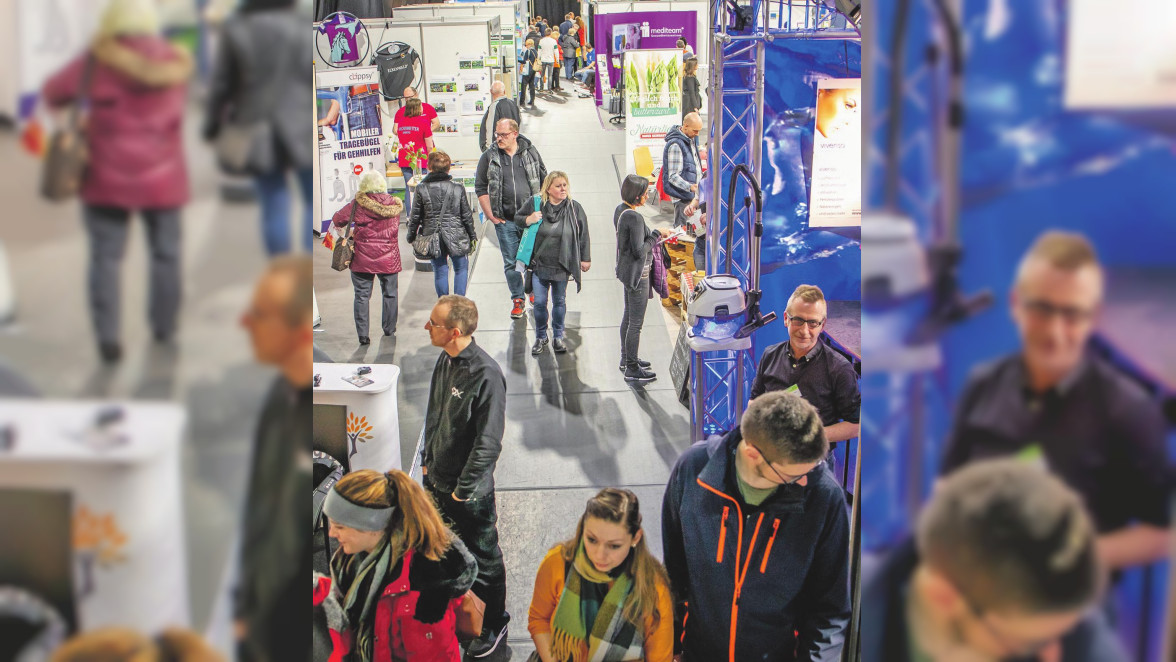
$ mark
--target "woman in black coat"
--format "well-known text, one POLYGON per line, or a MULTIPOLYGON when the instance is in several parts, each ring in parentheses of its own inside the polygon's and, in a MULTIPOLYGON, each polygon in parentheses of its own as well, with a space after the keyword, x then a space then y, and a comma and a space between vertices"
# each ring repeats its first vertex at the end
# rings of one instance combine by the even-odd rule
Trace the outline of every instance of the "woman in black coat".
POLYGON ((454 269, 454 294, 466 295, 468 279, 468 255, 473 252, 477 240, 472 212, 464 186, 449 175, 451 159, 444 151, 431 152, 428 161, 429 174, 423 178, 414 197, 407 228, 407 240, 412 243, 420 236, 425 237, 440 233, 436 254, 427 256, 432 261, 436 293, 439 297, 449 294, 449 262, 452 261, 454 269))
POLYGON ((638 359, 638 351, 641 332, 648 302, 651 296, 650 275, 654 247, 660 235, 659 231, 650 229, 637 209, 646 203, 649 179, 635 175, 628 175, 622 183, 621 192, 622 203, 617 207, 613 217, 617 235, 617 261, 616 274, 624 288, 624 310, 620 328, 622 354, 620 368, 625 374, 626 381, 637 383, 652 381, 657 377, 649 368, 651 363, 638 359))
POLYGON ((532 281, 536 339, 531 351, 533 356, 543 353, 548 343, 547 332, 549 313, 547 306, 550 292, 551 305, 550 318, 553 336, 552 346, 556 353, 566 352, 565 332, 566 294, 569 279, 574 280, 579 291, 581 284, 580 272, 588 272, 591 263, 590 242, 586 213, 579 203, 571 199, 569 180, 565 172, 553 171, 546 176, 541 189, 542 208, 521 220, 525 228, 540 222, 529 265, 533 272, 532 281))
POLYGON ((682 86, 682 111, 683 119, 688 113, 701 111, 702 100, 700 90, 700 83, 697 77, 698 58, 689 58, 684 63, 684 72, 682 86))

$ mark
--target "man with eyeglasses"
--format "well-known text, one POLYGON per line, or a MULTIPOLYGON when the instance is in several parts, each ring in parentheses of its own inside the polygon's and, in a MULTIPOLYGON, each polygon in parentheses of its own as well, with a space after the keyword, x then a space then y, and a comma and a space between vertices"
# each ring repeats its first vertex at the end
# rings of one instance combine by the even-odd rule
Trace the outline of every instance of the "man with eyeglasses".
POLYGON ((902 544, 880 563, 863 569, 861 652, 861 659, 900 662, 993 662, 999 660, 1037 662, 1120 662, 1128 659, 1097 606, 1104 587, 1104 569, 1097 552, 1095 528, 1078 495, 1040 467, 1009 458, 976 462, 940 482, 919 518, 915 538, 902 544))
POLYGON ((752 400, 765 392, 790 389, 815 406, 819 413, 828 439, 831 444, 857 437, 861 428, 859 422, 861 399, 856 373, 850 361, 840 353, 825 346, 820 337, 827 320, 827 303, 821 289, 814 285, 802 284, 795 289, 788 301, 785 317, 788 331, 788 340, 767 348, 760 360, 750 393, 752 400))
POLYGON ((515 267, 515 259, 526 224, 526 218, 536 210, 532 197, 539 194, 547 170, 537 149, 528 139, 520 135, 517 121, 508 118, 500 120, 495 126, 495 143, 483 153, 478 163, 475 180, 475 191, 482 210, 488 220, 493 223, 502 257, 504 271, 513 305, 510 315, 514 319, 522 318, 525 313, 525 294, 522 274, 515 267))
POLYGON ((499 541, 493 473, 500 454, 505 426, 506 382, 498 363, 472 338, 478 324, 478 309, 473 301, 461 295, 444 295, 438 299, 425 325, 432 345, 443 349, 435 365, 430 385, 421 458, 423 483, 444 518, 478 561, 478 575, 473 590, 486 604, 482 634, 468 645, 466 651, 473 658, 487 657, 505 640, 510 617, 506 610, 506 573, 499 541))
POLYGON ((1168 458, 1165 445, 1166 428, 1159 405, 1142 388, 1109 363, 1086 351, 1103 295, 1104 277, 1093 248, 1082 235, 1048 231, 1037 240, 1019 264, 1011 297, 1011 311, 1022 341, 1022 351, 975 370, 961 393, 941 470, 945 475, 972 461, 995 456, 1018 455, 1043 463, 1083 497, 1098 530, 1098 553, 1111 570, 1150 563, 1168 556, 1168 458))
POLYGON ((797 395, 776 390, 750 401, 737 430, 695 444, 680 457, 672 472, 663 501, 663 546, 665 563, 675 594, 676 651, 685 662, 804 661, 839 661, 850 610, 848 574, 849 528, 844 493, 822 462, 829 448, 817 410, 797 395))

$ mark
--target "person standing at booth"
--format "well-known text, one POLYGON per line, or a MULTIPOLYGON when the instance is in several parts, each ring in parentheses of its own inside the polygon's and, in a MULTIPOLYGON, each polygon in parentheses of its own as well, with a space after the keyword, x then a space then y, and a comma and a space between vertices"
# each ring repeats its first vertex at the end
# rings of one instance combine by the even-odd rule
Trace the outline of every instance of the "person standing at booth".
MULTIPOLYGON (((436 132, 441 126, 438 114, 433 106, 421 100, 421 114, 428 118, 431 131, 436 132)), ((419 98, 415 89, 410 86, 403 89, 403 98, 405 105, 410 98, 419 98)), ((398 109, 394 116, 394 124, 399 123, 400 119, 404 117, 407 104, 398 109)))
POLYGON ((332 225, 344 235, 351 233, 354 238, 354 254, 350 264, 350 271, 354 292, 354 320, 360 345, 370 345, 369 331, 370 327, 369 316, 370 300, 375 280, 379 280, 382 297, 381 327, 385 336, 395 335, 398 317, 398 275, 402 268, 398 242, 399 219, 404 207, 399 199, 387 193, 387 181, 381 173, 368 173, 362 178, 359 192, 352 201, 340 208, 332 217, 332 225))
POLYGON ((478 326, 478 311, 474 302, 463 296, 445 295, 435 303, 425 327, 433 346, 443 349, 435 365, 430 384, 421 460, 423 483, 447 521, 477 560, 478 576, 473 590, 486 604, 482 634, 468 645, 466 653, 478 659, 490 655, 505 640, 510 616, 506 610, 506 573, 499 541, 493 473, 501 451, 505 426, 506 380, 498 364, 472 337, 478 326))
POLYGON ((850 613, 849 568, 849 521, 844 492, 822 463, 829 449, 816 408, 796 395, 771 391, 750 402, 737 430, 696 443, 680 457, 672 472, 663 500, 663 555, 678 604, 676 616, 683 662, 793 661, 839 661, 850 613))
POLYGON ((683 119, 682 124, 671 128, 666 134, 663 155, 663 186, 665 193, 673 199, 675 214, 673 225, 676 229, 684 224, 698 211, 700 185, 702 178, 701 156, 699 150, 697 140, 703 128, 701 117, 696 113, 688 113, 683 119))
POLYGON ((650 370, 651 364, 640 359, 638 353, 641 332, 650 296, 650 274, 655 246, 660 235, 659 231, 650 229, 638 209, 647 202, 649 179, 635 175, 628 175, 622 183, 620 191, 622 202, 613 213, 617 244, 617 259, 616 274, 624 289, 624 310, 620 326, 621 342, 621 368, 628 382, 648 382, 656 379, 656 374, 650 370))
POLYGON ((434 148, 432 123, 429 118, 423 111, 423 105, 419 98, 414 97, 409 99, 403 109, 404 115, 397 114, 394 127, 399 145, 398 161, 405 183, 405 206, 411 209, 412 201, 410 181, 419 165, 419 155, 431 152, 434 148))
POLYGON ((506 96, 505 84, 501 81, 496 81, 490 85, 491 101, 482 118, 479 134, 480 151, 484 152, 491 145, 487 135, 493 133, 493 128, 503 119, 511 119, 521 124, 521 117, 518 105, 510 98, 506 96))
POLYGON ((276 257, 257 284, 251 304, 240 320, 249 335, 256 361, 279 369, 265 402, 256 430, 240 544, 240 577, 235 596, 235 630, 243 662, 276 662, 304 658, 312 645, 306 601, 306 579, 311 576, 312 538, 307 533, 311 481, 313 344, 312 313, 313 263, 308 255, 276 257))

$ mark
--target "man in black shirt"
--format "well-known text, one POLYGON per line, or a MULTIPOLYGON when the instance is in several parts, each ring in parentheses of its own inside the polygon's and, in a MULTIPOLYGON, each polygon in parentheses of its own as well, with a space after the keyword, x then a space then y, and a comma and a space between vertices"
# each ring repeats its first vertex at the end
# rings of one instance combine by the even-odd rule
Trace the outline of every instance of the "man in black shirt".
POLYGON ((1043 463, 1083 497, 1097 528, 1099 554, 1111 570, 1149 563, 1168 556, 1168 459, 1165 447, 1166 428, 1157 402, 1113 366, 1086 352, 1103 292, 1103 274, 1091 245, 1079 235, 1051 231, 1040 237, 1020 263, 1011 298, 1012 313, 1022 340, 1022 351, 978 369, 963 388, 941 470, 945 475, 976 459, 1014 454, 1043 463))
POLYGON ((861 398, 856 373, 852 365, 843 355, 825 346, 820 337, 827 318, 827 305, 822 291, 817 286, 801 284, 792 294, 787 305, 785 319, 789 333, 788 341, 768 347, 761 358, 750 394, 751 400, 766 392, 779 390, 796 391, 819 411, 829 442, 834 443, 857 437, 860 429, 859 419, 861 398))

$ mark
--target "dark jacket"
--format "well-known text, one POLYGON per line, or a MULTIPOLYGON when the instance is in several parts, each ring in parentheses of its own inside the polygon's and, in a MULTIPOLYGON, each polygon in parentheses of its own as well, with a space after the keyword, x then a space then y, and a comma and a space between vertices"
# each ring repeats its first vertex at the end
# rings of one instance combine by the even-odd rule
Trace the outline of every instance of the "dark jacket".
POLYGON ((741 435, 739 429, 694 445, 680 457, 670 477, 663 503, 663 543, 665 564, 678 600, 677 621, 680 625, 688 607, 683 648, 690 662, 814 660, 839 661, 850 609, 848 574, 849 546, 848 516, 843 490, 821 464, 808 476, 808 486, 783 486, 757 508, 744 504, 736 483, 734 457, 741 435))
POLYGON ((467 255, 476 239, 476 234, 471 207, 463 185, 453 181, 451 175, 444 173, 429 173, 422 180, 413 197, 412 208, 407 225, 407 240, 410 244, 420 235, 427 236, 439 232, 445 253, 453 258, 467 255))
POLYGON ((522 43, 525 49, 526 40, 529 39, 533 40, 533 46, 531 50, 536 50, 538 46, 539 42, 543 37, 542 33, 536 31, 532 31, 527 34, 522 43))
POLYGON ((345 205, 332 216, 332 223, 338 227, 345 229, 351 216, 352 207, 356 207, 354 218, 355 254, 350 266, 351 271, 358 273, 387 274, 399 273, 402 269, 398 240, 399 218, 404 206, 399 199, 387 193, 366 193, 360 192, 353 201, 345 205))
POLYGON ((271 143, 259 145, 251 156, 249 170, 255 174, 269 173, 286 169, 309 170, 313 162, 313 141, 306 140, 306 118, 295 110, 312 106, 314 93, 310 70, 297 64, 314 60, 312 41, 305 36, 308 17, 291 10, 244 11, 224 23, 217 60, 211 78, 204 129, 205 139, 214 139, 226 122, 249 124, 260 121, 267 123, 273 139, 271 143))
POLYGON ((45 83, 43 93, 46 102, 53 109, 76 103, 80 94, 84 94, 89 108, 85 135, 89 156, 80 193, 81 200, 87 204, 125 209, 175 209, 189 201, 190 193, 182 129, 188 82, 194 69, 192 57, 162 38, 145 36, 100 40, 85 53, 75 58, 45 83), (87 62, 93 62, 87 91, 82 93, 81 85, 87 62))
POLYGON ((306 579, 311 573, 312 538, 308 535, 306 517, 310 510, 312 473, 310 461, 312 450, 312 394, 309 384, 303 389, 296 388, 280 375, 274 382, 266 398, 257 427, 246 495, 241 548, 241 566, 235 606, 237 617, 248 622, 247 648, 265 653, 262 659, 283 660, 305 655, 311 644, 309 628, 291 628, 295 624, 309 624, 305 608, 306 579))
POLYGON ((614 212, 614 226, 616 230, 617 246, 617 256, 616 277, 628 288, 638 288, 644 269, 645 262, 653 249, 658 235, 646 225, 644 218, 641 214, 622 203, 614 212))
POLYGON ((483 496, 494 491, 493 472, 501 450, 505 423, 506 382, 498 363, 472 340, 470 345, 455 358, 441 352, 433 371, 427 408, 422 463, 428 469, 427 478, 438 491, 454 493, 460 500, 483 496))
MULTIPOLYGON (((582 206, 574 200, 569 199, 559 205, 554 205, 549 202, 542 205, 542 224, 559 224, 556 229, 559 237, 558 253, 552 251, 549 245, 551 235, 544 237, 541 229, 535 241, 535 247, 531 263, 537 270, 543 267, 552 268, 557 266, 573 278, 577 286, 577 293, 581 288, 581 262, 591 262, 590 238, 586 213, 582 206), (554 261, 559 264, 551 264, 540 255, 558 256, 554 261)), ((520 228, 526 229, 525 217, 515 221, 520 228)))
POLYGON ((572 36, 568 34, 563 34, 558 40, 560 46, 562 50, 562 55, 564 59, 576 58, 576 51, 580 46, 578 38, 572 36))
MULTIPOLYGON (((699 174, 693 157, 697 152, 696 142, 682 133, 680 124, 670 129, 665 136, 665 146, 663 150, 663 164, 668 163, 667 155, 671 145, 678 145, 682 150, 683 155, 681 176, 685 180, 695 184, 699 183, 699 174)), ((680 201, 693 201, 697 196, 688 189, 684 190, 678 188, 671 183, 669 173, 664 173, 663 180, 663 188, 666 194, 680 201)))
POLYGON ((700 92, 700 82, 696 75, 684 76, 682 86, 682 108, 683 116, 691 112, 698 112, 701 108, 702 104, 702 100, 700 92))
MULTIPOLYGON (((868 566, 863 564, 861 604, 861 660, 911 660, 907 610, 905 599, 912 577, 918 567, 919 559, 914 541, 909 539, 893 550, 886 558, 868 566)), ((1121 662, 1129 659, 1122 649, 1112 629, 1107 625, 1101 610, 1097 610, 1080 623, 1061 640, 1063 651, 1062 659, 1068 662, 1121 662)))
MULTIPOLYGON (((480 158, 476 172, 475 183, 475 192, 477 196, 488 195, 492 212, 496 218, 503 218, 503 196, 514 192, 504 191, 501 160, 503 151, 495 144, 485 151, 480 158)), ((518 145, 516 156, 522 156, 528 182, 530 196, 538 193, 547 174, 546 168, 538 151, 529 140, 520 134, 517 139, 518 145)), ((523 217, 532 213, 528 210, 519 210, 523 217)), ((513 219, 505 219, 518 221, 518 215, 513 219)))
POLYGON ((560 35, 563 36, 568 35, 575 24, 574 22, 569 20, 565 20, 559 25, 560 35))
POLYGON ((484 152, 491 146, 492 140, 498 122, 503 119, 512 119, 521 126, 521 116, 518 106, 515 101, 508 96, 504 96, 495 101, 491 101, 483 116, 479 136, 480 151, 484 152), (490 114, 492 110, 494 114, 492 120, 490 114))

